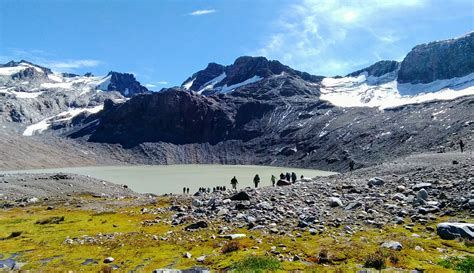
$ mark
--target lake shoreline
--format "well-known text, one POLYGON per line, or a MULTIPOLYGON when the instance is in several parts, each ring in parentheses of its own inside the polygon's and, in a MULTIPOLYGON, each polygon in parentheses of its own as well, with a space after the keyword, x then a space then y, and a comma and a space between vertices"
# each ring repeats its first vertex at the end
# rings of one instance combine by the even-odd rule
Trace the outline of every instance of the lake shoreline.
POLYGON ((270 178, 272 174, 278 179, 280 173, 293 172, 297 174, 298 180, 302 174, 305 178, 312 178, 320 176, 328 176, 337 174, 338 173, 317 170, 286 167, 247 165, 194 164, 177 164, 173 165, 138 165, 100 166, 69 168, 4 171, 0 171, 0 174, 23 174, 68 173, 87 176, 121 185, 126 185, 136 192, 142 193, 165 194, 171 193, 176 194, 182 193, 183 187, 190 188, 190 194, 193 194, 201 187, 212 189, 217 186, 231 188, 230 181, 233 176, 236 176, 239 181, 238 188, 253 187, 253 178, 257 173, 261 178, 261 187, 266 186, 271 186, 270 178))

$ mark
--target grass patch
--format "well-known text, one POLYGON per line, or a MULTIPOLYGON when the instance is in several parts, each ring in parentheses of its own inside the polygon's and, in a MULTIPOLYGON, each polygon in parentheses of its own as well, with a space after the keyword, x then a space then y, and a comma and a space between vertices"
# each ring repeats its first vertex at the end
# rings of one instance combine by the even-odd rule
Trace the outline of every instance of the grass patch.
POLYGON ((438 262, 438 266, 439 265, 445 268, 450 269, 456 270, 457 272, 468 273, 474 273, 474 256, 468 256, 464 257, 449 257, 438 262))
POLYGON ((44 224, 59 224, 59 223, 64 221, 64 216, 58 217, 60 216, 52 216, 54 217, 50 217, 43 219, 38 220, 37 219, 36 224, 46 225, 44 224))
POLYGON ((238 263, 233 267, 236 272, 258 272, 275 271, 281 269, 281 262, 276 259, 271 257, 261 256, 252 256, 246 258, 238 263))
POLYGON ((235 241, 231 241, 227 243, 222 247, 222 253, 224 254, 234 252, 239 250, 240 248, 241 250, 241 244, 239 242, 235 241))

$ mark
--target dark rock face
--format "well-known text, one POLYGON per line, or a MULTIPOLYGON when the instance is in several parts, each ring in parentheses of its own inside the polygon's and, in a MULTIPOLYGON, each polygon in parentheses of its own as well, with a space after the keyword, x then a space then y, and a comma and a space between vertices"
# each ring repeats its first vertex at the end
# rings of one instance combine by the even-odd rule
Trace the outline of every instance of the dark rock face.
POLYGON ((194 79, 193 83, 190 88, 190 90, 196 91, 198 90, 206 83, 217 77, 223 73, 225 69, 226 68, 222 65, 214 63, 209 63, 207 67, 203 70, 199 71, 186 80, 184 83, 188 82, 194 79))
POLYGON ((421 83, 428 83, 437 80, 466 76, 474 71, 474 31, 460 38, 419 45, 412 49, 404 59, 401 64, 398 76, 398 83, 410 83, 414 84, 421 83))
POLYGON ((380 61, 368 67, 354 72, 347 75, 347 77, 354 77, 359 75, 362 73, 367 72, 369 77, 370 76, 379 77, 383 75, 394 71, 398 69, 400 64, 399 62, 395 61, 383 60, 385 61, 380 61))
POLYGON ((244 82, 254 77, 266 78, 284 73, 289 76, 296 77, 302 80, 314 83, 319 83, 323 77, 311 75, 308 73, 295 70, 287 66, 282 64, 278 61, 268 60, 264 57, 256 57, 244 56, 236 59, 232 65, 225 66, 213 63, 211 63, 204 69, 194 74, 183 83, 183 86, 190 81, 195 80, 188 90, 195 91, 199 91, 203 89, 207 83, 225 73, 225 76, 219 82, 214 85, 213 89, 207 90, 202 94, 209 95, 219 92, 219 87, 230 86, 244 82))
POLYGON ((109 72, 110 79, 110 83, 107 88, 108 91, 117 91, 126 97, 131 97, 137 94, 148 93, 148 89, 140 84, 135 78, 133 74, 113 72, 109 72))
POLYGON ((167 91, 148 95, 136 96, 126 103, 118 106, 115 111, 110 111, 110 114, 105 114, 100 125, 90 137, 90 141, 117 143, 127 146, 131 146, 145 142, 155 142, 162 141, 177 144, 200 142, 216 143, 227 138, 233 124, 232 117, 229 110, 212 98, 195 95, 177 90, 171 89, 167 91))

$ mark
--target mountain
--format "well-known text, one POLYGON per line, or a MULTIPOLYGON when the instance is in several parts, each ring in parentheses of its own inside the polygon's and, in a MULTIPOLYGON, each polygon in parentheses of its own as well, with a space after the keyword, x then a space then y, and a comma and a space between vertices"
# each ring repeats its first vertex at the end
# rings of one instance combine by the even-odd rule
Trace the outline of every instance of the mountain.
MULTIPOLYGON (((106 148, 124 158, 133 158, 133 162, 148 164, 206 163, 257 164, 321 168, 331 170, 346 170, 351 159, 358 167, 376 164, 394 158, 418 152, 451 149, 461 137, 468 143, 473 139, 474 121, 472 117, 474 110, 474 71, 472 58, 462 59, 464 67, 446 72, 445 67, 453 67, 461 62, 461 57, 443 60, 443 67, 412 57, 414 51, 420 52, 420 47, 415 47, 401 63, 396 61, 381 61, 343 77, 320 77, 295 70, 278 62, 261 57, 240 57, 232 64, 227 66, 211 63, 204 69, 195 73, 185 81, 182 86, 148 94, 131 75, 110 73, 106 77, 80 76, 68 77, 45 73, 46 77, 35 76, 31 81, 41 83, 42 89, 19 89, 22 83, 10 77, 5 83, 14 82, 13 89, 0 89, 6 96, 17 98, 11 102, 46 100, 58 101, 57 93, 66 99, 77 96, 82 99, 60 101, 59 106, 69 102, 77 103, 74 108, 66 108, 66 112, 48 111, 53 115, 27 126, 22 134, 29 135, 44 131, 73 139, 82 145, 106 148), (409 69, 419 71, 428 70, 436 77, 427 78, 418 72, 421 78, 407 81, 402 74, 409 69), (59 84, 68 84, 69 88, 47 90, 59 84), (131 98, 124 98, 125 89, 134 94, 131 98), (62 82, 54 81, 50 78, 61 77, 62 82), (122 92, 99 92, 110 89, 122 92)), ((433 54, 429 59, 435 60, 439 56, 459 56, 459 45, 472 44, 473 35, 467 35, 454 40, 441 41, 428 44, 431 49, 422 54, 433 54)), ((25 107, 16 107, 9 111, 25 118, 25 107)), ((53 109, 62 108, 53 103, 53 109)), ((40 108, 47 108, 42 101, 40 108)), ((25 63, 21 67, 31 67, 25 63)))
POLYGON ((132 74, 115 72, 111 72, 104 76, 94 76, 89 73, 83 76, 67 73, 55 73, 49 69, 24 60, 18 62, 12 61, 0 66, 0 120, 8 122, 17 122, 25 124, 33 124, 23 132, 27 135, 41 132, 51 127, 60 128, 66 126, 74 116, 95 113, 102 109, 104 101, 108 99, 123 101, 137 94, 149 93, 148 89, 140 84, 132 74))
POLYGON ((311 75, 305 72, 301 72, 284 65, 277 61, 272 61, 268 60, 264 57, 256 57, 244 56, 236 59, 233 64, 226 66, 214 63, 210 63, 205 69, 197 72, 190 77, 182 84, 182 88, 205 95, 230 92, 242 86, 254 83, 266 78, 283 74, 297 77, 309 82, 316 83, 320 81, 323 77, 311 75))

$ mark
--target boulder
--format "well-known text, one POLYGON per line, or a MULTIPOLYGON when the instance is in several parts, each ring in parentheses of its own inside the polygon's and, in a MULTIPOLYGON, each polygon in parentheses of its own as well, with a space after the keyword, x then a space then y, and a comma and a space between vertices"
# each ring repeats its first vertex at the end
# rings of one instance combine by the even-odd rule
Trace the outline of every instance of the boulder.
POLYGON ((277 181, 276 185, 279 186, 287 186, 291 185, 291 182, 285 180, 281 180, 281 179, 277 181))
POLYGON ((381 186, 385 184, 384 180, 378 177, 374 177, 372 178, 368 181, 368 185, 369 187, 374 186, 381 186))
POLYGON ((225 235, 220 235, 219 237, 232 240, 235 239, 244 238, 247 236, 244 234, 229 234, 225 235))
POLYGON ((432 184, 430 183, 418 183, 412 188, 415 190, 420 190, 426 188, 431 188, 432 186, 432 184))
POLYGON ((234 201, 239 201, 250 200, 250 197, 246 192, 242 191, 238 193, 233 195, 230 199, 234 201))
POLYGON ((464 238, 470 240, 474 240, 474 224, 468 223, 450 223, 444 222, 446 223, 441 223, 437 225, 437 233, 440 238, 447 240, 451 240, 457 238, 464 238))
POLYGON ((185 230, 194 230, 202 228, 206 228, 208 227, 208 223, 205 221, 198 221, 198 222, 191 224, 185 227, 185 230))
POLYGON ((343 205, 342 201, 339 198, 335 197, 330 197, 329 200, 329 205, 332 207, 340 207, 338 206, 342 207, 343 205))
POLYGON ((108 257, 106 258, 105 258, 103 262, 106 263, 112 263, 115 259, 112 257, 108 257))
POLYGON ((384 242, 381 246, 381 247, 390 249, 399 251, 403 248, 401 244, 402 243, 400 243, 396 241, 386 241, 388 242, 384 242))
POLYGON ((417 200, 422 200, 426 201, 428 198, 428 192, 424 189, 420 189, 422 190, 418 191, 417 196, 417 200))

